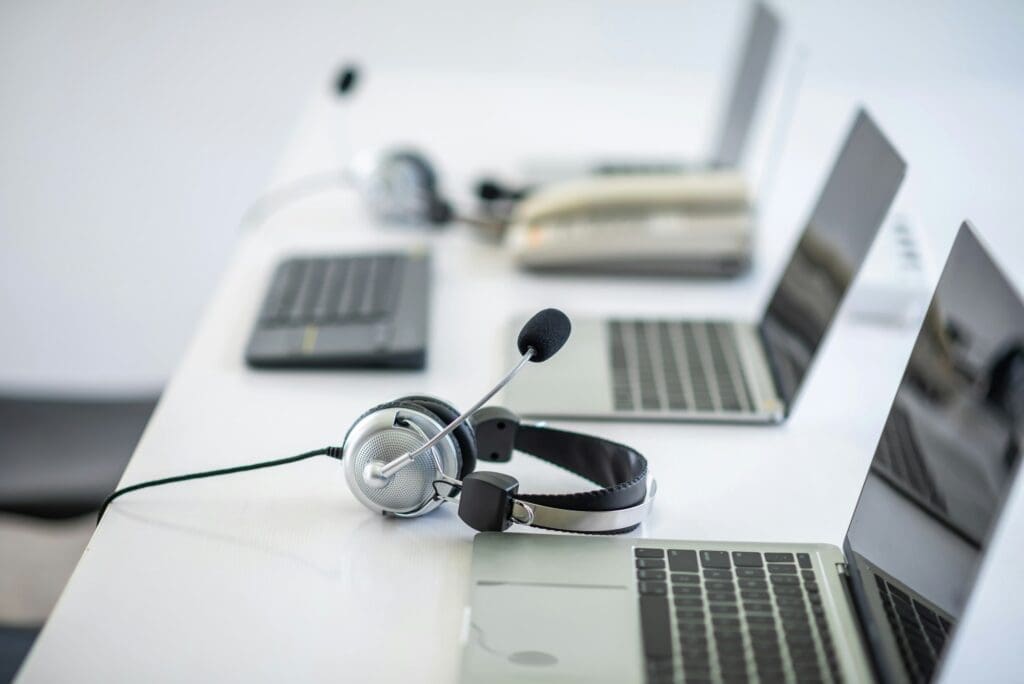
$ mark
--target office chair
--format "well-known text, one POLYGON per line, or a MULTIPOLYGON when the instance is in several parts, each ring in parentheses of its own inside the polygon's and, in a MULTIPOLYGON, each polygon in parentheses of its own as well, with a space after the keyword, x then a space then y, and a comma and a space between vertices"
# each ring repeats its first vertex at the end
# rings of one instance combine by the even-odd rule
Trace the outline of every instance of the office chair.
POLYGON ((117 483, 155 406, 156 398, 129 399, 71 398, 22 398, 0 397, 0 511, 47 519, 68 518, 94 512, 117 483))
POLYGON ((93 520, 80 517, 95 513, 106 496, 114 489, 155 406, 157 398, 36 398, 0 396, 0 557, 13 562, 51 564, 56 567, 6 568, 7 588, 18 596, 0 596, 0 684, 10 682, 29 650, 41 626, 89 537, 93 520), (30 599, 24 596, 26 581, 42 582, 45 586, 32 587, 30 599), (32 549, 26 549, 25 541, 36 540, 32 549))

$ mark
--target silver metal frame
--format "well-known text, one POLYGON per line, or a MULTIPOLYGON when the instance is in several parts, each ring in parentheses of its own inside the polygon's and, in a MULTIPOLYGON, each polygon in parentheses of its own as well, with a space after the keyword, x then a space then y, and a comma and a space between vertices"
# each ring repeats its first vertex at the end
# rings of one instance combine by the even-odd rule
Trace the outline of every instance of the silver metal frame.
POLYGON ((513 500, 512 518, 517 524, 574 532, 607 532, 630 528, 643 522, 652 508, 657 490, 657 482, 648 476, 647 487, 647 495, 643 502, 632 507, 608 511, 585 511, 552 507, 516 499, 513 500))
MULTIPOLYGON (((369 438, 383 430, 403 430, 411 432, 424 439, 430 434, 441 432, 445 426, 423 413, 399 407, 380 410, 363 417, 351 430, 346 441, 342 460, 348 485, 358 500, 369 509, 378 513, 403 517, 415 517, 429 512, 440 506, 445 500, 434 491, 430 492, 432 496, 419 506, 405 511, 397 511, 386 509, 369 499, 363 492, 364 474, 356 471, 355 460, 350 455, 356 453, 369 438), (407 426, 400 423, 407 422, 407 426)), ((441 466, 438 478, 450 484, 459 473, 459 458, 451 442, 442 440, 433 447, 435 467, 441 466)))

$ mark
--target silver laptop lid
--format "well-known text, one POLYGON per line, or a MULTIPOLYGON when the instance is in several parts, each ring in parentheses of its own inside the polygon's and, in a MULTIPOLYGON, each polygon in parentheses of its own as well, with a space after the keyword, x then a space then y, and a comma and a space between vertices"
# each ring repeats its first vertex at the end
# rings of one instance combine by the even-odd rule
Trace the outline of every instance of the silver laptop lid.
POLYGON ((859 110, 799 241, 786 267, 759 325, 769 363, 775 376, 777 389, 789 412, 835 314, 859 269, 873 240, 902 182, 906 169, 905 162, 866 112, 859 110))
MULTIPOLYGON (((902 587, 919 615, 919 605, 933 605, 948 615, 942 619, 955 623, 973 591, 977 571, 1018 471, 1024 423, 1024 304, 965 223, 961 228, 948 259, 895 398, 844 542, 857 602, 872 650, 887 682, 907 678, 896 638, 899 629, 871 597, 880 591, 876 569, 902 587)), ((950 641, 941 639, 925 645, 941 656, 950 641)), ((933 672, 918 672, 914 663, 910 679, 927 680, 933 672)))
POLYGON ((711 166, 731 168, 739 166, 743 156, 754 116, 756 112, 775 50, 780 28, 780 19, 764 4, 759 2, 754 5, 744 45, 744 50, 736 67, 736 74, 718 133, 717 143, 710 157, 711 166))

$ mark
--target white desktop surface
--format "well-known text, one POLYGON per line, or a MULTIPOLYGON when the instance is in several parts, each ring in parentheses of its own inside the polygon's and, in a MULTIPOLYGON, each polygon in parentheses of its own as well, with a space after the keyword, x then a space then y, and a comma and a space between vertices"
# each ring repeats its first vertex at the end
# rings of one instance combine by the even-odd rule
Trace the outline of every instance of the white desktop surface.
MULTIPOLYGON (((121 483, 278 457, 341 441, 349 426, 367 407, 408 394, 436 394, 464 408, 502 374, 512 340, 509 319, 551 305, 575 314, 756 316, 808 211, 852 115, 848 100, 820 91, 805 94, 772 195, 762 206, 756 265, 752 274, 731 282, 681 282, 542 277, 516 272, 505 254, 458 227, 435 233, 373 226, 352 194, 337 191, 294 205, 243 237, 121 483), (372 248, 427 243, 435 256, 428 368, 422 372, 273 372, 249 370, 243 362, 244 348, 272 269, 284 253, 372 248)), ((415 521, 382 519, 362 508, 347 489, 340 463, 321 458, 279 468, 163 487, 127 495, 110 508, 19 676, 20 683, 61 681, 451 681, 456 677, 473 531, 459 521, 451 505, 415 521)), ((659 486, 655 511, 636 536, 690 539, 840 543, 917 329, 871 326, 841 311, 787 423, 776 427, 561 423, 633 445, 648 457, 659 486)), ((396 74, 352 116, 349 139, 383 147, 400 130, 405 140, 420 141, 453 172, 447 179, 453 188, 489 159, 536 153, 560 142, 558 130, 533 138, 496 136, 492 146, 475 119, 524 84, 506 84, 502 93, 466 112, 416 110, 416 129, 387 103, 444 89, 444 78, 425 85, 420 75, 396 74)), ((336 165, 338 111, 316 96, 283 161, 277 182, 336 165)), ((997 630, 1024 626, 1020 607, 993 595, 963 627, 998 649, 997 630)), ((581 484, 570 475, 519 455, 509 464, 527 492, 556 491, 581 484)), ((636 149, 662 152, 671 109, 651 112, 629 143, 636 149)), ((911 175, 896 202, 897 210, 920 217, 929 185, 914 182, 912 157, 911 175)), ((932 260, 940 264, 961 216, 949 215, 936 231, 932 260)), ((680 134, 680 150, 697 152, 707 114, 698 114, 680 134)), ((589 117, 564 138, 567 148, 583 150, 600 125, 589 117)), ((557 112, 560 98, 599 99, 584 86, 572 93, 551 86, 542 101, 557 112)), ((1007 538, 994 551, 1006 564, 1022 558, 1007 538)), ((1019 484, 1007 525, 1024 526, 1019 484)), ((709 87, 708 80, 695 77, 684 83, 693 93, 709 87)), ((485 93, 487 79, 458 86, 485 93)), ((524 372, 544 373, 540 364, 524 372)))

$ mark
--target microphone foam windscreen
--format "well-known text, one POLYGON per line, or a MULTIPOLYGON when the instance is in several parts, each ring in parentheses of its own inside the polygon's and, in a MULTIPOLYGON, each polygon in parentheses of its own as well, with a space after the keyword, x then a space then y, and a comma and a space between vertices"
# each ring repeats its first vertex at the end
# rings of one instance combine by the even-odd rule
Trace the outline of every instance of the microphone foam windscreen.
POLYGON ((347 64, 339 72, 335 81, 335 87, 338 94, 344 96, 354 89, 358 81, 359 73, 358 68, 353 64, 347 64))
POLYGON ((517 345, 521 354, 525 354, 528 348, 533 348, 535 353, 530 360, 534 362, 545 361, 559 351, 569 337, 571 330, 571 324, 569 319, 562 311, 552 308, 547 308, 537 313, 524 325, 518 336, 517 345))

